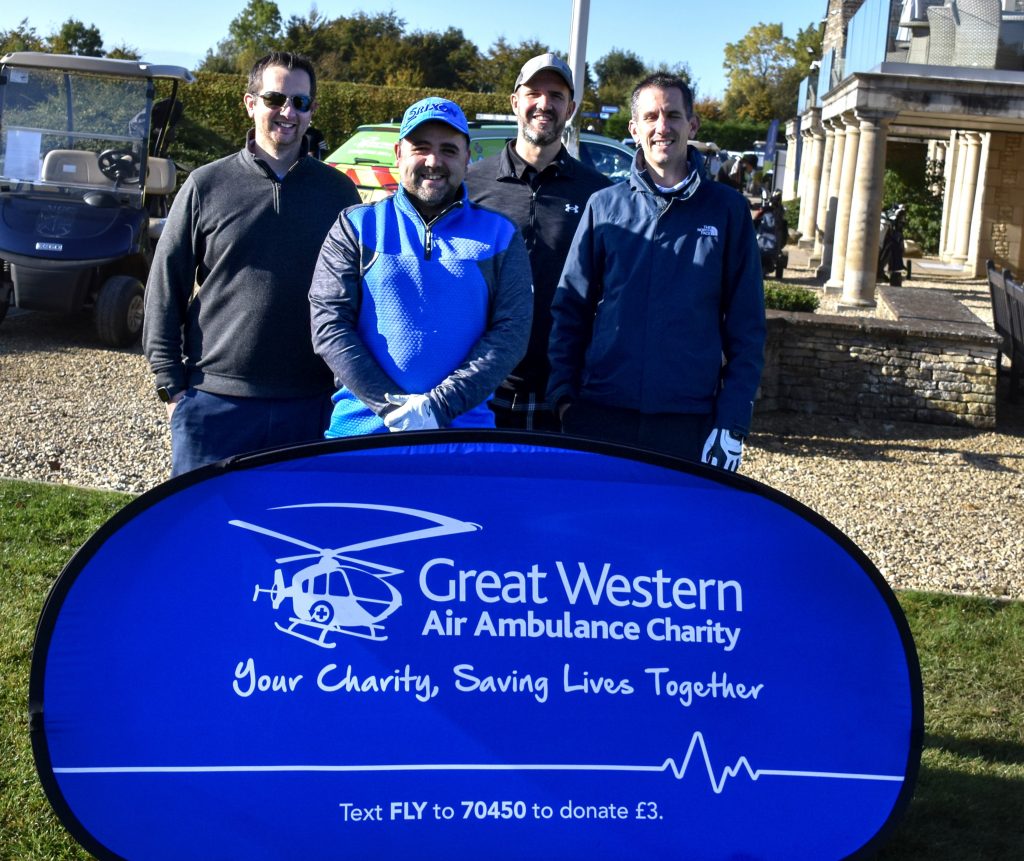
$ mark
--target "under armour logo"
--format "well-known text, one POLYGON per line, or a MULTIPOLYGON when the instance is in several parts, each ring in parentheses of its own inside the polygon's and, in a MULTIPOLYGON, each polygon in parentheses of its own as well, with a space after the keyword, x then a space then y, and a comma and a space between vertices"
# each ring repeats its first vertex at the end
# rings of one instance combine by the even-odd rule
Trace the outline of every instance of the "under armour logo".
POLYGON ((579 205, 571 204, 565 204, 565 212, 579 213, 579 205))

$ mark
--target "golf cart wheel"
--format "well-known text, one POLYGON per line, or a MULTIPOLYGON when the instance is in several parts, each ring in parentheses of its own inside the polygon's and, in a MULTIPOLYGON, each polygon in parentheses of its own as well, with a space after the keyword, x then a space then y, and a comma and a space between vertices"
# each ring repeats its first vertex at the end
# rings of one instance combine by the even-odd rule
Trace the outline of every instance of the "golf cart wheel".
POLYGON ((130 276, 113 276, 106 281, 99 292, 94 311, 95 326, 100 339, 105 344, 112 347, 123 347, 132 345, 139 339, 142 330, 144 313, 143 284, 137 279, 130 276))
POLYGON ((910 281, 912 274, 912 264, 911 260, 906 260, 906 279, 910 281))
POLYGON ((782 280, 784 276, 785 267, 783 262, 780 260, 775 267, 774 276, 776 280, 782 280))
POLYGON ((890 273, 889 282, 891 286, 902 286, 902 270, 895 270, 890 273))

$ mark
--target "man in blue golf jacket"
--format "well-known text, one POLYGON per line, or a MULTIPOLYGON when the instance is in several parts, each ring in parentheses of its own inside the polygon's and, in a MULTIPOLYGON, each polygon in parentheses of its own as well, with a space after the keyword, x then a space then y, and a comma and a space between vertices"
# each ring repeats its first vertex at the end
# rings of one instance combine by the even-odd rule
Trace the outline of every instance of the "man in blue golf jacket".
POLYGON ((401 185, 393 197, 345 209, 326 238, 315 270, 310 295, 313 347, 333 371, 338 389, 327 437, 446 427, 494 427, 494 419, 486 401, 524 354, 529 338, 532 315, 531 275, 525 244, 515 225, 503 216, 469 202, 463 182, 469 158, 468 124, 458 104, 431 96, 411 106, 404 115, 395 149, 401 185))

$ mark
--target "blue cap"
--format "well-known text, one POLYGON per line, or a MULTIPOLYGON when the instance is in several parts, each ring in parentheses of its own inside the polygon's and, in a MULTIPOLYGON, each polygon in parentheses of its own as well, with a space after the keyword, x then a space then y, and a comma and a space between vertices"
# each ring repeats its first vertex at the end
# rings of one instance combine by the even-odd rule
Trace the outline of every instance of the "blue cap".
POLYGON ((424 122, 433 121, 440 121, 449 125, 458 131, 468 136, 469 132, 467 120, 460 107, 452 101, 438 97, 427 97, 410 106, 405 112, 399 131, 399 139, 405 138, 417 127, 424 122))

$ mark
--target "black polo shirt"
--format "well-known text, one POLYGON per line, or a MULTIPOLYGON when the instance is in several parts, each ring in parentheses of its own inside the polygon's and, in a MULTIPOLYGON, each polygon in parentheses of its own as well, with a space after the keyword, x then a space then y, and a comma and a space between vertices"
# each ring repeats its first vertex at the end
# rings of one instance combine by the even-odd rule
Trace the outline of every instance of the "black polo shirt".
POLYGON ((550 307, 570 245, 589 198, 595 192, 612 184, 607 177, 575 159, 562 147, 554 160, 539 173, 516 153, 513 140, 499 153, 470 165, 465 179, 471 201, 502 213, 520 227, 529 254, 534 284, 534 313, 530 341, 526 355, 506 382, 518 391, 544 394, 549 370, 547 353, 551 322, 550 307))

